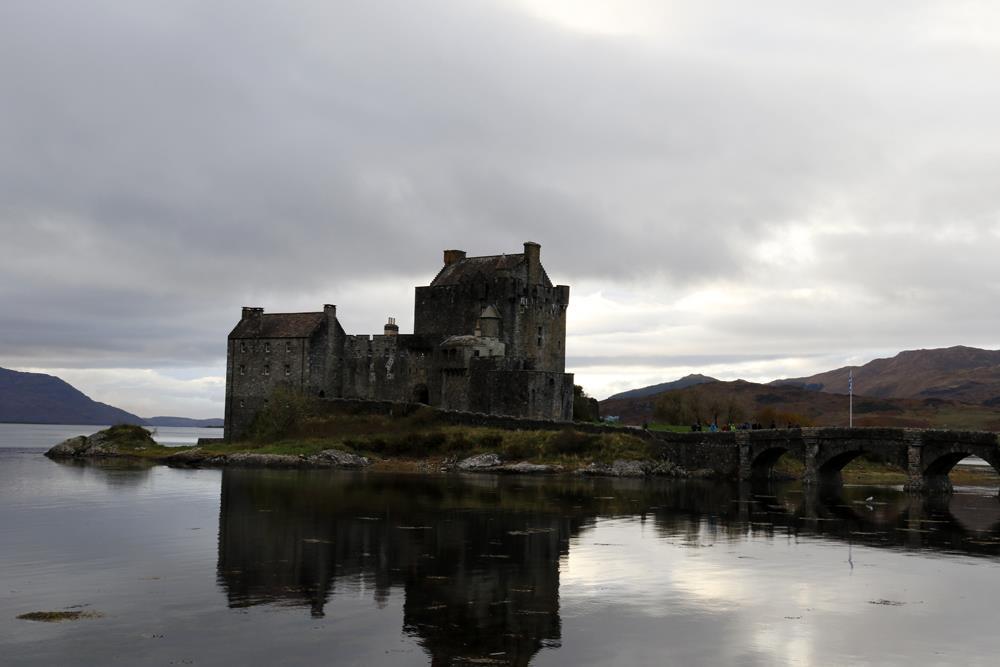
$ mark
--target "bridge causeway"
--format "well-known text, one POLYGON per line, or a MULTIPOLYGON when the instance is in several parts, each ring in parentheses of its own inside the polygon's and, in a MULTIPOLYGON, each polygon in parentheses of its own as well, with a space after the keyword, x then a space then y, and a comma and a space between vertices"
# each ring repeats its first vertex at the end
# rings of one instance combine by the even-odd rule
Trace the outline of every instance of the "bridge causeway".
POLYGON ((840 484, 842 468, 860 455, 869 454, 907 471, 906 490, 916 492, 939 492, 952 490, 948 475, 957 463, 968 456, 978 456, 1000 473, 1000 448, 996 433, 984 432, 887 428, 801 428, 791 429, 681 433, 656 433, 655 437, 664 449, 664 456, 689 469, 709 469, 720 475, 746 481, 771 478, 775 463, 787 452, 805 463, 803 482, 812 485, 840 484))

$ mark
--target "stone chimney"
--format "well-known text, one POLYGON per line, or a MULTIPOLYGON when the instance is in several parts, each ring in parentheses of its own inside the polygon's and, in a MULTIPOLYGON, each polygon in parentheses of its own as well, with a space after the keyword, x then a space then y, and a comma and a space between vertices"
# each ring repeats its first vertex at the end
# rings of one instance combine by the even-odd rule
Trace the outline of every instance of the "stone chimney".
POLYGON ((384 326, 384 336, 397 336, 399 332, 399 328, 394 317, 389 317, 387 322, 384 326))
POLYGON ((337 306, 330 304, 324 304, 324 313, 327 319, 328 329, 331 333, 336 330, 334 325, 337 319, 337 306))
POLYGON ((449 250, 444 250, 444 265, 448 266, 466 258, 466 251, 462 250, 451 249, 449 250))
POLYGON ((262 307, 242 307, 242 320, 245 321, 250 322, 253 330, 258 333, 260 332, 262 325, 262 317, 264 310, 262 307))
POLYGON ((524 242, 524 255, 527 266, 527 281, 529 285, 537 285, 542 283, 542 270, 540 260, 540 246, 537 242, 524 242))

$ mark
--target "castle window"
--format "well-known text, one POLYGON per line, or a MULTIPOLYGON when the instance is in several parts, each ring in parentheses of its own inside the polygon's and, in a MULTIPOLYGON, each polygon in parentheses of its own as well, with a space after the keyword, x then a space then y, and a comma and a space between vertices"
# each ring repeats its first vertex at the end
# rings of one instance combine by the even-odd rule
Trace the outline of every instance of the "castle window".
POLYGON ((245 401, 241 399, 240 401, 239 399, 239 408, 245 408, 245 401))
POLYGON ((271 349, 270 344, 269 342, 265 342, 264 345, 264 349, 265 353, 270 353, 271 349))
POLYGON ((240 351, 241 353, 245 353, 247 349, 246 344, 246 343, 241 341, 240 344, 240 351))
POLYGON ((479 357, 480 355, 480 350, 476 349, 478 350, 474 350, 473 355, 475 357, 479 357))
POLYGON ((541 337, 538 337, 537 339, 537 343, 540 347, 543 343, 543 342, 541 337))
POLYGON ((537 332, 538 336, 542 336, 543 330, 541 326, 538 326, 537 328, 537 332))
POLYGON ((284 367, 284 372, 285 376, 290 376, 291 374, 291 366, 287 364, 284 367))
POLYGON ((239 368, 239 374, 242 376, 246 374, 246 366, 244 365, 240 365, 239 368))
POLYGON ((549 385, 550 387, 554 387, 554 378, 549 378, 549 385))
POLYGON ((285 345, 285 351, 286 353, 290 353, 292 351, 292 347, 291 342, 286 342, 285 345))
POLYGON ((270 372, 270 368, 268 364, 263 367, 263 375, 268 376, 269 376, 270 372))

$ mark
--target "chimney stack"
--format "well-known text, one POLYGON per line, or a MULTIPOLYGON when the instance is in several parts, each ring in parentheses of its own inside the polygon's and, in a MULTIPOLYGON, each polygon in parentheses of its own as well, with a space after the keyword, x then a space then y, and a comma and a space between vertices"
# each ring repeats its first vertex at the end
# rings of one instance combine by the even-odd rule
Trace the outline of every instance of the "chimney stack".
POLYGON ((325 304, 323 309, 328 327, 328 329, 331 333, 336 331, 335 324, 337 320, 337 306, 332 304, 325 304))
POLYGON ((466 251, 462 250, 451 249, 449 250, 444 250, 444 265, 447 266, 462 260, 466 258, 466 251))
POLYGON ((540 246, 537 242, 524 242, 524 255, 527 266, 528 280, 528 285, 537 285, 542 283, 542 271, 540 261, 540 246))
POLYGON ((389 317, 387 322, 384 327, 384 336, 398 336, 399 328, 394 317, 389 317))
POLYGON ((262 325, 262 317, 264 310, 262 307, 245 307, 242 308, 242 320, 245 321, 250 322, 254 331, 259 333, 262 325))

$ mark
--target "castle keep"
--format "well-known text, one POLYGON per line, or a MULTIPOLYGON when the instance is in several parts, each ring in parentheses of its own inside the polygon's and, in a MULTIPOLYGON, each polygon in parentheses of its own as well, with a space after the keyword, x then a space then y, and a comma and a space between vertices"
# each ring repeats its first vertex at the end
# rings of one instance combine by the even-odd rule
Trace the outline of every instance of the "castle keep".
POLYGON ((566 421, 572 419, 573 375, 565 373, 565 339, 569 286, 552 284, 540 262, 540 245, 527 241, 521 254, 469 257, 461 250, 444 250, 444 265, 429 285, 415 288, 414 334, 400 334, 394 319, 390 317, 381 335, 347 335, 338 319, 336 306, 327 304, 321 312, 293 313, 264 313, 262 308, 244 307, 242 317, 228 337, 225 421, 226 439, 241 438, 276 388, 283 385, 320 398, 349 398, 420 402, 446 409, 566 421))

